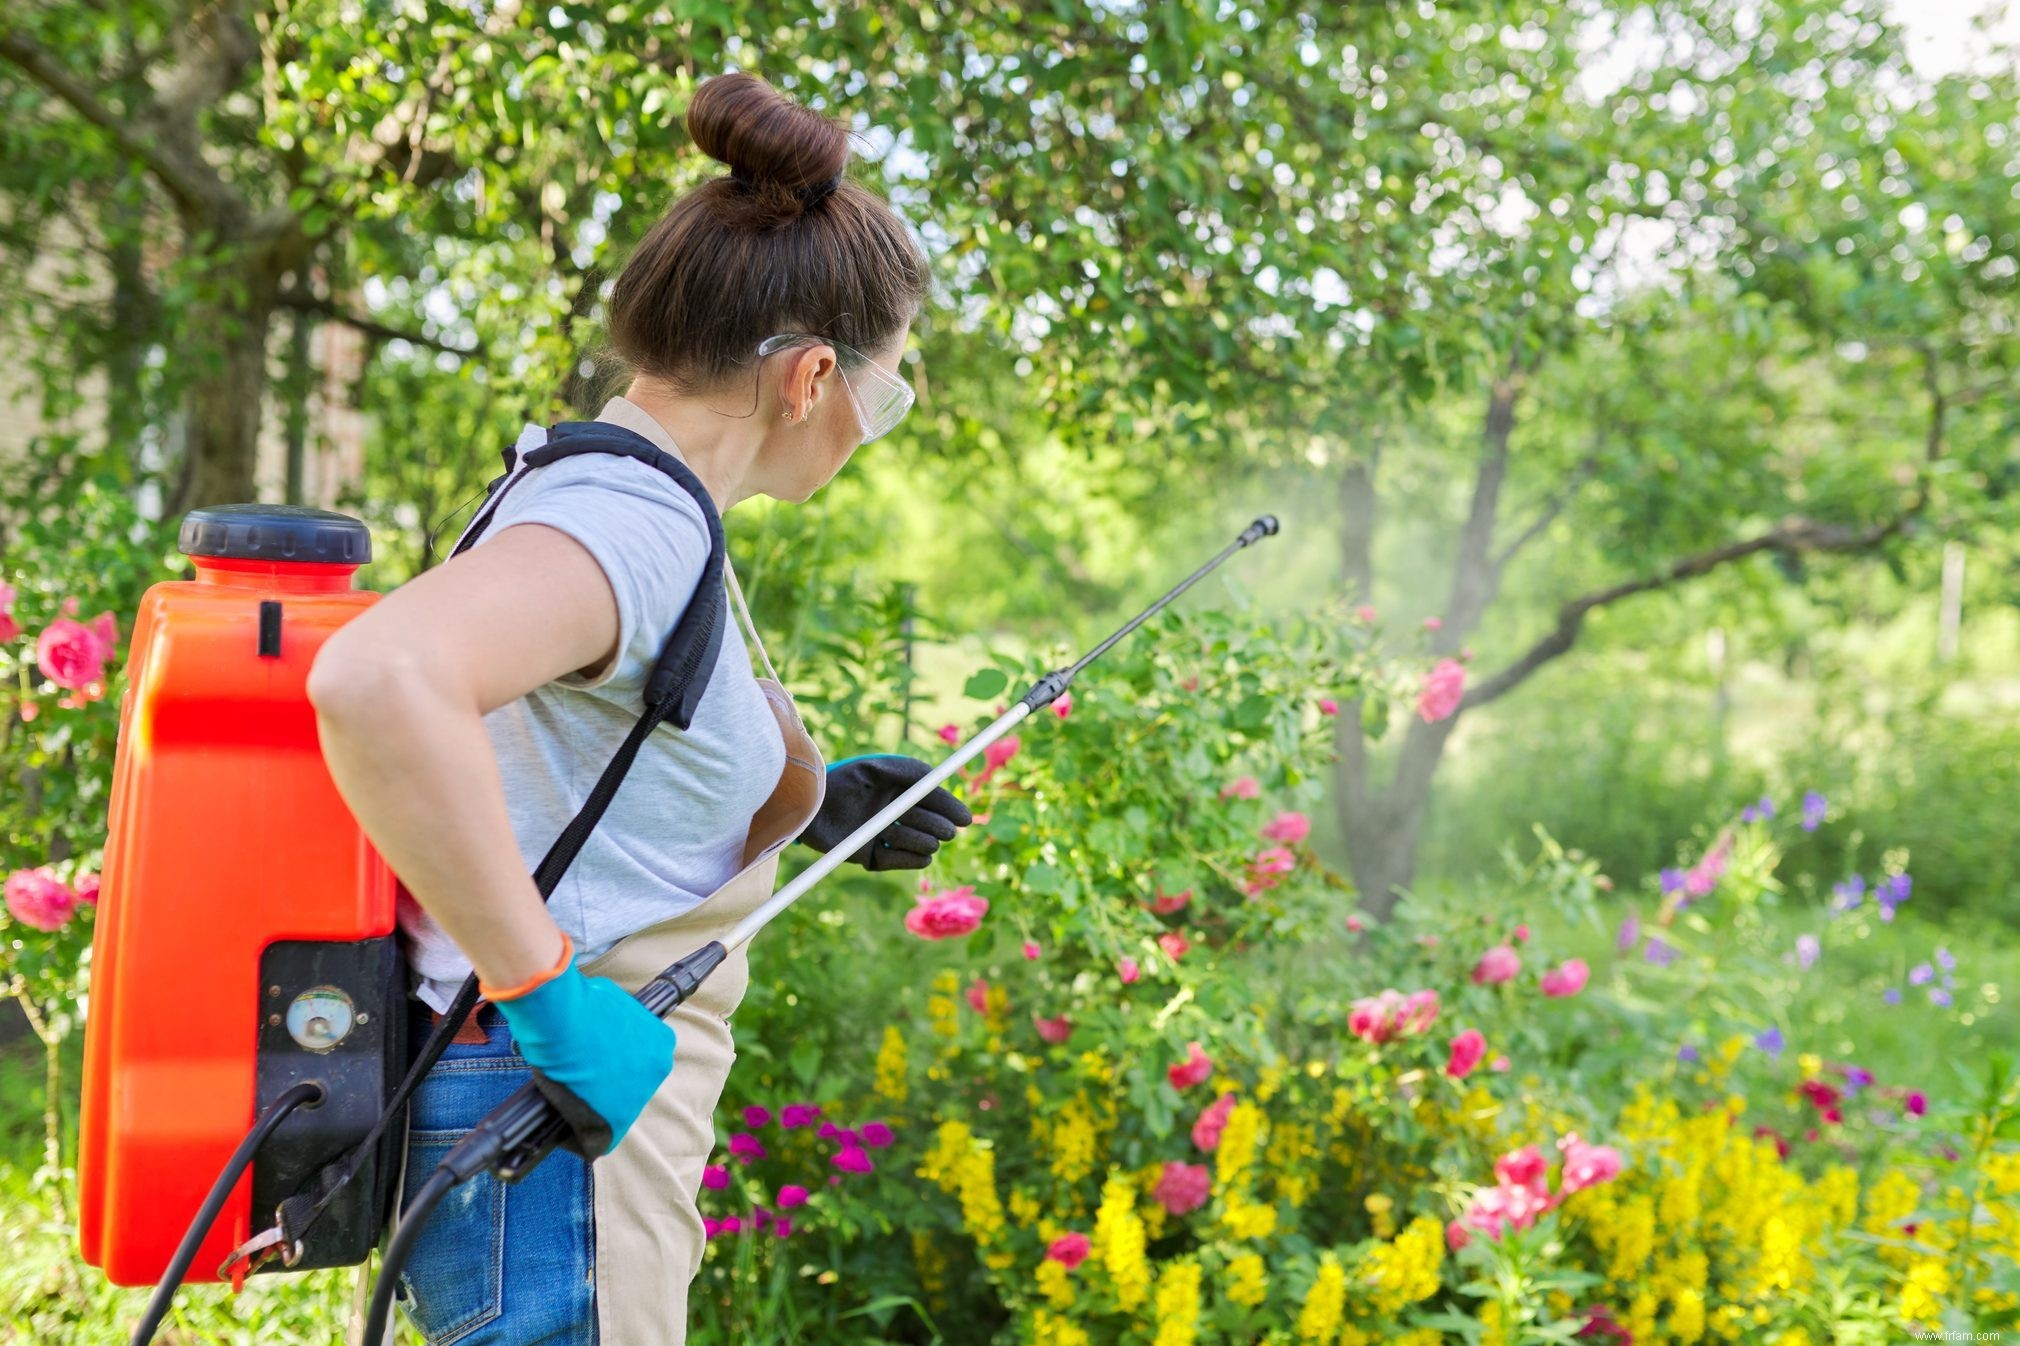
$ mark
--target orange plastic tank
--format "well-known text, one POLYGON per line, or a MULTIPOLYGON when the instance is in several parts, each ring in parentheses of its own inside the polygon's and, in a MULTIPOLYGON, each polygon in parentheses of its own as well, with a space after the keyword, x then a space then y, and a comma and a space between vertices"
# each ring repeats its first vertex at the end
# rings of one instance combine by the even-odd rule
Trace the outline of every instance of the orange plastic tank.
MULTIPOLYGON (((92 959, 79 1161, 81 1253, 118 1285, 148 1284, 158 1279, 204 1195, 265 1102, 297 1079, 320 1079, 329 1089, 325 1104, 294 1113, 267 1144, 213 1226, 188 1279, 214 1280, 229 1250, 273 1221, 273 1205, 366 1132, 403 1064, 404 986, 393 936, 396 882, 339 796, 325 766, 304 681, 324 639, 378 598, 354 587, 354 571, 371 556, 365 525, 342 514, 277 506, 228 506, 192 512, 179 533, 196 578, 152 586, 132 629, 92 959)), ((376 1233, 383 1186, 373 1174, 324 1245, 296 1266, 357 1262, 376 1233)))

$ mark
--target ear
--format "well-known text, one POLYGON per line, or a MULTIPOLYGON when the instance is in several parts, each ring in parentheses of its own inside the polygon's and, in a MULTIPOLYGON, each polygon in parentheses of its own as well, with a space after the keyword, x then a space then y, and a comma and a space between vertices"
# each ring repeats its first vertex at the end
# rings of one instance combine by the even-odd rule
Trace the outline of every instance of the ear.
POLYGON ((795 420, 802 420, 813 411, 820 397, 832 381, 830 377, 838 368, 838 357, 833 347, 824 343, 793 350, 782 377, 781 388, 785 403, 785 411, 795 420))

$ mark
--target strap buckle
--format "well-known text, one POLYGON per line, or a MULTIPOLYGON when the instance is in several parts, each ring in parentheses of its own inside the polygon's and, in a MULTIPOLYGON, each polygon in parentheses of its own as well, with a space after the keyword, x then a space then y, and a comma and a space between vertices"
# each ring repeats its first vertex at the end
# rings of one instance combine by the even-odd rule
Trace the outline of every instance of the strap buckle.
POLYGON ((276 1223, 235 1248, 220 1265, 217 1276, 221 1280, 233 1280, 253 1270, 266 1261, 278 1256, 285 1267, 294 1267, 304 1255, 304 1247, 299 1239, 289 1243, 280 1225, 276 1223), (237 1269, 240 1263, 244 1264, 242 1271, 237 1269))

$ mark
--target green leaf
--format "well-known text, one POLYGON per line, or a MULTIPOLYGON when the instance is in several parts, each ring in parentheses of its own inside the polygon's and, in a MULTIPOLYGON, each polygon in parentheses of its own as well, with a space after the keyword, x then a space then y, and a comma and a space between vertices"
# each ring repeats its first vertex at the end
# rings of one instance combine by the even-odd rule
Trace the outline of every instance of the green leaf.
POLYGON ((980 671, 971 676, 964 685, 964 694, 971 699, 986 700, 997 696, 1008 686, 1008 677, 1001 669, 989 668, 980 671))

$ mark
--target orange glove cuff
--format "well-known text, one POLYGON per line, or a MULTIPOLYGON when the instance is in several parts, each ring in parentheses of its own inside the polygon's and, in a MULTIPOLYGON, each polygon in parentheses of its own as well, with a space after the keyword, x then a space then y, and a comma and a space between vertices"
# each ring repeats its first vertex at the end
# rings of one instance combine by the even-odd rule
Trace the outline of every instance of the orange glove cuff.
POLYGON ((494 1003, 518 999, 561 976, 573 964, 574 946, 567 932, 562 931, 563 942, 561 954, 555 964, 516 986, 505 988, 494 988, 480 980, 479 989, 483 998, 494 1003))

